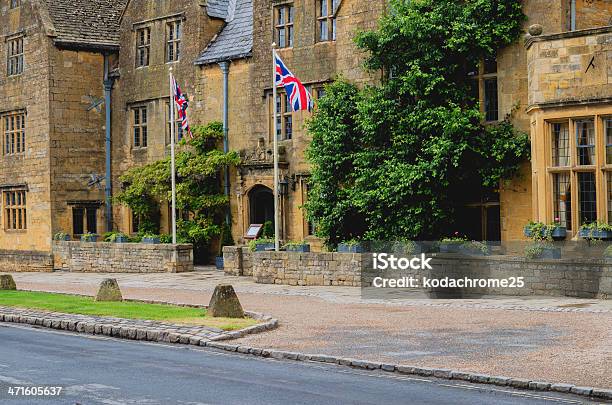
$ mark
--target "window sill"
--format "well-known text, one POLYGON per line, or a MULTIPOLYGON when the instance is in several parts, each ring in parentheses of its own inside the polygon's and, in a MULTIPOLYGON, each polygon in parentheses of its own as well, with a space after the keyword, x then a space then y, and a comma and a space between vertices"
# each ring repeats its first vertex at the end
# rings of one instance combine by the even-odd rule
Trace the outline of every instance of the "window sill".
POLYGON ((315 46, 320 45, 324 45, 336 44, 337 40, 338 39, 332 39, 328 40, 315 40, 315 46))
POLYGON ((179 60, 171 61, 166 61, 165 64, 167 65, 171 65, 176 64, 180 62, 180 58, 179 60))
POLYGON ((6 233, 19 234, 23 234, 27 233, 27 229, 18 230, 12 229, 4 229, 5 234, 6 233))

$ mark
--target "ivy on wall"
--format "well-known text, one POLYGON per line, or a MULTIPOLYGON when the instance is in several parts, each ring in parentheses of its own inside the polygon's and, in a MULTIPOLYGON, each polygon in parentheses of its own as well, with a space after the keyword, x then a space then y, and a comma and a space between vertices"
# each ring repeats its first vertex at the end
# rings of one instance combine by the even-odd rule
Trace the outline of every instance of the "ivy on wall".
POLYGON ((361 88, 341 78, 329 85, 307 127, 313 139, 306 155, 312 165, 311 190, 306 207, 309 218, 317 223, 317 234, 331 246, 348 239, 385 240, 438 238, 449 234, 455 212, 468 189, 476 185, 483 190, 497 187, 501 179, 515 177, 521 165, 529 156, 528 135, 516 132, 508 119, 494 125, 484 125, 478 104, 471 94, 469 72, 471 67, 519 38, 524 17, 519 0, 391 0, 388 14, 382 17, 376 30, 357 34, 356 45, 368 54, 365 69, 384 71, 385 79, 379 84, 361 88))
MULTIPOLYGON (((223 135, 222 123, 212 122, 207 125, 193 127, 194 138, 187 142, 184 138, 178 145, 175 162, 177 178, 176 187, 176 205, 181 214, 177 221, 177 238, 179 242, 189 242, 201 245, 206 244, 214 237, 221 234, 225 213, 229 203, 228 198, 223 194, 221 186, 221 176, 223 168, 239 164, 240 158, 234 150, 224 154, 219 148, 223 135)), ((171 202, 171 174, 170 157, 143 166, 131 169, 119 178, 124 186, 115 199, 120 203, 130 208, 139 221, 139 233, 157 233, 159 229, 159 211, 161 202, 171 202)))

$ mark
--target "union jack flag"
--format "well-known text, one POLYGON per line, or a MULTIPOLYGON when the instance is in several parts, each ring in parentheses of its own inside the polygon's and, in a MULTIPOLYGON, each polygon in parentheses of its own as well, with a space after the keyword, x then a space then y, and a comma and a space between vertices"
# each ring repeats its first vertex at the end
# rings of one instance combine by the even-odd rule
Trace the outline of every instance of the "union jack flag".
POLYGON ((186 112, 188 106, 188 102, 185 96, 182 92, 179 86, 174 77, 172 77, 173 96, 178 114, 178 118, 180 119, 183 132, 189 134, 190 138, 194 138, 190 128, 187 117, 186 112))
POLYGON ((291 107, 292 111, 308 110, 308 111, 312 110, 314 103, 311 95, 302 83, 293 74, 285 65, 278 55, 275 54, 275 82, 276 86, 283 86, 287 94, 288 100, 291 107))

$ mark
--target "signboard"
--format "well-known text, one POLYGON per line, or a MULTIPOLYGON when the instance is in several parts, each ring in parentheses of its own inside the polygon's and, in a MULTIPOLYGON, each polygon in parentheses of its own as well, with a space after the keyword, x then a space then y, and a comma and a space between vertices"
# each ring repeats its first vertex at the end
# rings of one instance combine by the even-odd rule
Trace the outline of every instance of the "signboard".
POLYGON ((263 226, 263 224, 251 224, 248 229, 244 237, 246 239, 255 239, 258 237, 262 230, 263 226))

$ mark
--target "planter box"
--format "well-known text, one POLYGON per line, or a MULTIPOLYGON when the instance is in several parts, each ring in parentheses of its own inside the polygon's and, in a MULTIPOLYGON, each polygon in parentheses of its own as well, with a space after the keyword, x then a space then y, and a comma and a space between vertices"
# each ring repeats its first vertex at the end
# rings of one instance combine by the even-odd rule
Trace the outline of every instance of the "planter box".
POLYGON ((58 239, 54 239, 54 240, 59 241, 69 241, 71 240, 71 236, 70 235, 66 235, 63 237, 58 239))
POLYGON ((218 270, 223 270, 224 268, 224 260, 223 256, 216 256, 215 259, 215 265, 218 270))
POLYGON ((340 243, 337 250, 340 253, 363 253, 367 251, 367 247, 363 244, 362 243, 351 245, 340 243))
POLYGON ((561 249, 559 248, 543 248, 543 249, 542 253, 537 256, 536 258, 543 259, 561 259, 561 249))
POLYGON ((580 229, 579 234, 579 236, 583 238, 594 239, 612 239, 612 232, 594 229, 593 230, 587 229, 580 229))
POLYGON ((489 249, 485 252, 477 248, 470 247, 469 243, 460 246, 459 253, 460 253, 471 256, 487 256, 490 254, 489 249))
MULTIPOLYGON (((553 239, 557 240, 561 240, 566 238, 567 232, 566 227, 563 227, 559 226, 554 228, 551 235, 553 239)), ((533 238, 533 231, 527 227, 525 227, 524 230, 524 235, 529 238, 533 238)), ((540 235, 538 235, 542 238, 545 236, 543 231, 540 231, 540 235)))
POLYGON ((255 251, 261 251, 274 250, 275 248, 275 244, 273 243, 257 243, 256 246, 255 251))
POLYGON ((126 236, 117 236, 114 241, 114 243, 128 243, 129 241, 128 237, 126 236))
POLYGON ((158 237, 143 237, 141 242, 147 244, 159 244, 160 242, 160 238, 158 237))
POLYGON ((286 246, 286 251, 289 252, 301 252, 303 253, 310 252, 310 245, 308 244, 302 244, 298 245, 290 245, 286 246))
POLYGON ((440 253, 464 253, 463 243, 455 243, 441 242, 439 245, 439 249, 440 253))
POLYGON ((81 236, 81 242, 97 242, 98 238, 98 235, 93 235, 89 236, 81 236))
POLYGON ((552 238, 556 240, 561 240, 566 238, 567 232, 566 227, 557 227, 553 230, 552 234, 552 238))

